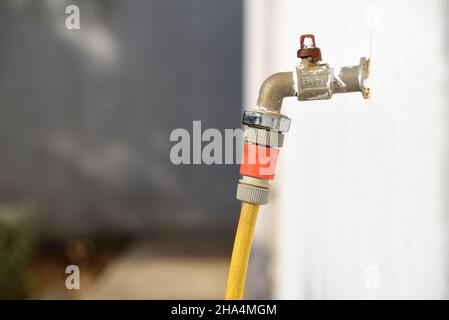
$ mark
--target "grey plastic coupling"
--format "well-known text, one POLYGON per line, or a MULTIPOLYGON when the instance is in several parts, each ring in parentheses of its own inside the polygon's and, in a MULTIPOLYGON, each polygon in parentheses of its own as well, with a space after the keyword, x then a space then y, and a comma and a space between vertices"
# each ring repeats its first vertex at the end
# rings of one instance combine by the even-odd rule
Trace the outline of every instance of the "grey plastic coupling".
POLYGON ((261 179, 245 176, 243 176, 238 185, 236 198, 241 201, 249 203, 263 205, 269 203, 270 189, 269 181, 261 179))
POLYGON ((268 146, 269 147, 282 148, 284 139, 284 134, 271 130, 263 129, 249 126, 245 126, 244 129, 244 135, 243 133, 244 142, 260 145, 268 146))

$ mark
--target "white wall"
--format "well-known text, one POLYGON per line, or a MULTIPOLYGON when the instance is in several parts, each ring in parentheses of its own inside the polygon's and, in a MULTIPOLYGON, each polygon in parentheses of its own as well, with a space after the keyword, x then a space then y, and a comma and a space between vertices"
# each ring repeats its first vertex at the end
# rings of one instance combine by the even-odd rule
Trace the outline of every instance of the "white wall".
MULTIPOLYGON (((372 60, 371 99, 365 102, 359 94, 335 95, 331 101, 299 102, 292 98, 285 100, 283 111, 292 118, 292 125, 281 153, 273 204, 263 209, 257 231, 253 261, 257 261, 262 248, 267 249, 271 257, 267 270, 272 286, 271 297, 303 299, 332 298, 447 298, 449 293, 447 184, 448 172, 447 142, 449 121, 448 106, 448 37, 446 21, 449 7, 444 0, 422 1, 380 1, 358 0, 344 1, 246 0, 245 106, 255 105, 258 88, 265 77, 274 72, 290 70, 295 66, 300 33, 314 33, 324 60, 334 66, 357 64, 360 56, 370 56, 372 60)), ((261 280, 254 277, 249 279, 254 283, 261 280)))

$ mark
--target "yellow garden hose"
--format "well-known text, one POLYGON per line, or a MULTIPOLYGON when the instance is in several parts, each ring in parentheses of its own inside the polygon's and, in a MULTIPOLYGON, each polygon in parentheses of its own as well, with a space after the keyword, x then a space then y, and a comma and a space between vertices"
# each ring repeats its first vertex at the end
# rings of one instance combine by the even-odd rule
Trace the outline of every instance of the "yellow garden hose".
POLYGON ((253 236, 259 209, 259 205, 250 203, 242 202, 242 207, 234 244, 228 277, 225 300, 241 300, 243 297, 247 270, 250 254, 253 236))

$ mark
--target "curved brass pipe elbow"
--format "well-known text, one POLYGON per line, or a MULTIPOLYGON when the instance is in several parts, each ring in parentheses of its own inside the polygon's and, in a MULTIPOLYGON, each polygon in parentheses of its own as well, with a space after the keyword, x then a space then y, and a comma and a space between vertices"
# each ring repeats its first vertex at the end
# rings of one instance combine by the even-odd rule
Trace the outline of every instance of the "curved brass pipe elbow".
POLYGON ((269 112, 276 113, 280 113, 282 102, 285 97, 297 96, 297 91, 295 82, 294 78, 295 76, 293 72, 280 72, 271 75, 264 81, 260 89, 257 104, 258 109, 269 112))

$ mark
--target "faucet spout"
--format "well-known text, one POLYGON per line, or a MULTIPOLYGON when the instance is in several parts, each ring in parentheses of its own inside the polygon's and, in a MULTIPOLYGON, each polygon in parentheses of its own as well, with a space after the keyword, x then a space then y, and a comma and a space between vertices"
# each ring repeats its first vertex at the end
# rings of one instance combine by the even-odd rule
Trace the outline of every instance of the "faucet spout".
POLYGON ((257 107, 259 110, 274 113, 280 113, 283 99, 287 97, 297 96, 297 89, 295 84, 294 73, 292 72, 280 72, 272 75, 267 78, 263 83, 260 89, 257 103, 257 107))

